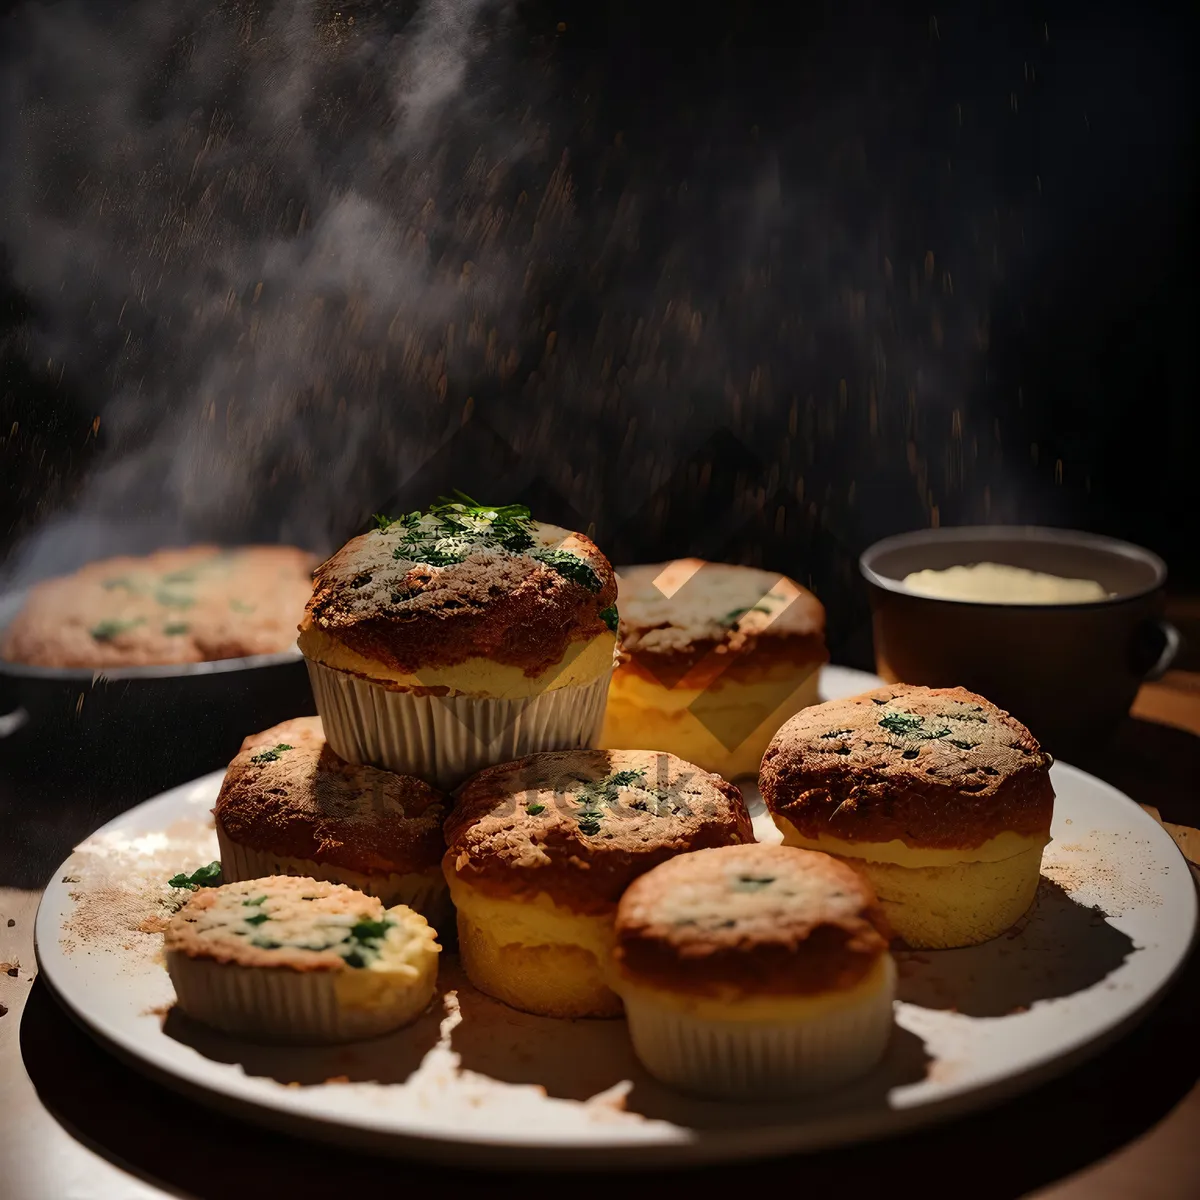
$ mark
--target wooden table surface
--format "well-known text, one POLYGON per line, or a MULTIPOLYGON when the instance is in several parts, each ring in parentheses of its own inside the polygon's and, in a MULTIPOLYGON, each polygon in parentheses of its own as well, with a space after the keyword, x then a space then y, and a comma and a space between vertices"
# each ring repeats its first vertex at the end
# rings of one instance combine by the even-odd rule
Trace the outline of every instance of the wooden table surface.
MULTIPOLYGON (((1196 953, 1156 1010, 1129 1036, 1061 1079, 986 1112, 891 1141, 771 1162, 656 1175, 572 1177, 497 1176, 381 1160, 329 1149, 236 1123, 157 1087, 102 1051, 69 1020, 35 978, 32 933, 38 893, 0 888, 0 961, 18 964, 15 973, 0 971, 0 1200, 147 1200, 176 1195, 216 1200, 285 1196, 299 1200, 380 1188, 384 1194, 422 1190, 564 1188, 577 1196, 614 1188, 631 1195, 704 1185, 833 1189, 852 1197, 904 1185, 928 1198, 1037 1196, 1043 1200, 1189 1200, 1200 1195, 1200 960, 1196 953)), ((1121 735, 1083 766, 1155 810, 1194 862, 1200 857, 1200 710, 1200 673, 1177 671, 1144 688, 1121 735)))

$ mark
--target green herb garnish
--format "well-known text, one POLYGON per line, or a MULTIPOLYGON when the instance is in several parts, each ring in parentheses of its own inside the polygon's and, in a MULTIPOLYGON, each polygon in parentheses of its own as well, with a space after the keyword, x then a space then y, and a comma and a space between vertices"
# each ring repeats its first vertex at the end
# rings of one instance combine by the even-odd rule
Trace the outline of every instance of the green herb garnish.
POLYGON ((162 582, 167 584, 180 583, 187 583, 194 582, 197 576, 195 569, 183 569, 171 572, 162 576, 162 582))
POLYGON ((247 899, 243 901, 243 906, 255 907, 260 906, 265 903, 267 896, 264 894, 257 897, 247 899))
POLYGON ((348 931, 347 941, 351 944, 342 957, 349 967, 362 968, 379 952, 379 943, 394 924, 391 920, 384 918, 379 920, 361 919, 348 931))
POLYGON ((741 617, 751 612, 758 612, 769 614, 771 611, 770 607, 764 605, 761 603, 748 607, 743 607, 732 610, 720 619, 721 624, 727 626, 731 626, 737 623, 741 617))
POLYGON ((643 769, 627 769, 598 780, 584 782, 578 793, 582 805, 575 815, 580 831, 586 835, 594 835, 600 832, 600 822, 606 814, 600 809, 602 805, 615 803, 620 790, 638 785, 645 775, 643 769))
POLYGON ((109 641, 120 634, 144 624, 145 619, 140 617, 126 620, 112 619, 102 621, 90 630, 91 636, 98 641, 109 641))
POLYGON ((115 577, 103 581, 102 585, 105 590, 114 590, 120 588, 131 592, 135 592, 139 590, 138 585, 133 580, 128 577, 115 577))
POLYGON ((526 813, 529 815, 534 816, 542 814, 545 810, 546 806, 540 803, 535 803, 526 806, 526 813))
POLYGON ((735 890, 747 892, 758 892, 775 881, 775 877, 759 877, 747 875, 741 875, 734 880, 732 885, 735 890))
POLYGON ((294 747, 289 744, 281 743, 250 758, 251 763, 260 765, 265 763, 277 761, 283 752, 293 749, 294 747))
POLYGON ((357 922, 349 931, 349 936, 354 940, 365 943, 383 938, 388 930, 395 923, 385 918, 379 920, 363 919, 357 922))
POLYGON ((161 590, 156 593, 156 599, 159 604, 168 607, 187 608, 193 605, 195 601, 193 597, 170 592, 166 590, 161 590))
POLYGON ((257 926, 271 919, 269 915, 263 911, 252 916, 245 918, 246 923, 253 926, 257 926))
POLYGON ((164 634, 171 636, 181 635, 187 633, 190 626, 186 623, 175 622, 166 624, 163 629, 164 634))
POLYGON ((530 556, 544 564, 566 579, 594 592, 600 591, 602 584, 601 579, 590 565, 581 558, 567 551, 559 550, 545 550, 535 552, 530 556))
POLYGON ((237 599, 229 599, 229 606, 232 611, 245 614, 252 613, 256 610, 256 606, 237 599))
POLYGON ((615 605, 611 605, 601 611, 599 615, 602 620, 612 633, 617 633, 619 625, 619 616, 618 611, 615 605))
POLYGON ((881 727, 898 736, 924 740, 933 740, 947 736, 950 732, 949 726, 936 730, 925 730, 924 725, 924 718, 918 715, 906 713, 890 713, 878 722, 881 727))
POLYGON ((185 888, 191 890, 196 890, 202 887, 208 887, 219 886, 222 873, 220 861, 213 861, 206 866, 199 868, 190 874, 184 873, 177 874, 168 880, 168 886, 175 888, 185 888))

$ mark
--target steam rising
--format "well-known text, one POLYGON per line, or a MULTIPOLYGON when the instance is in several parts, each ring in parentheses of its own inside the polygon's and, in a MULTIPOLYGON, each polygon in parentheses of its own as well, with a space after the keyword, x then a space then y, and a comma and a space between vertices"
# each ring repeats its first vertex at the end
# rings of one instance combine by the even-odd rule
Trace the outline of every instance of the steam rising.
MULTIPOLYGON (((671 527, 669 552, 726 552, 688 540, 719 430, 753 460, 733 481, 726 535, 753 521, 784 540, 790 568, 805 579, 805 547, 823 530, 843 548, 859 534, 863 493, 900 479, 905 503, 888 502, 886 519, 928 521, 982 432, 957 413, 986 347, 986 314, 969 297, 986 289, 967 264, 946 266, 891 207, 905 199, 869 161, 868 131, 898 104, 881 81, 812 79, 817 102, 769 137, 697 81, 700 112, 656 114, 651 70, 580 79, 560 55, 552 29, 529 32, 500 0, 427 0, 420 8, 291 0, 258 4, 136 0, 112 15, 101 6, 25 10, 12 34, 26 55, 9 77, 4 158, 17 168, 1 217, 17 284, 35 301, 31 357, 66 373, 99 414, 103 452, 77 508, 24 547, 19 574, 41 575, 101 554, 196 538, 289 540, 329 549, 466 429, 484 425, 583 522, 596 521, 614 556, 663 552, 654 538, 671 527), (604 106, 624 86, 645 101, 629 127, 604 106)), ((464 449, 459 486, 499 503, 488 453, 464 449)))

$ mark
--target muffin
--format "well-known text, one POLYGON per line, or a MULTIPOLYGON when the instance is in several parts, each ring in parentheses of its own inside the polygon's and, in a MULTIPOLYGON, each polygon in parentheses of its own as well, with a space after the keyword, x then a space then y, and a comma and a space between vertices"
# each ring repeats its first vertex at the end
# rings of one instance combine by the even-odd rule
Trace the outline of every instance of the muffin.
POLYGON ((860 870, 871 882, 892 928, 913 948, 946 948, 982 943, 1011 927, 1029 907, 1037 888, 1043 849, 1050 839, 1054 792, 1049 775, 1050 760, 1023 724, 966 689, 895 685, 805 710, 780 729, 764 756, 760 778, 761 793, 785 844, 826 851, 860 870))
POLYGON ((296 626, 311 592, 315 555, 291 546, 251 546, 226 550, 205 544, 182 549, 163 550, 144 557, 121 557, 94 562, 67 576, 48 580, 33 587, 0 643, 0 658, 35 666, 95 668, 189 663, 284 652, 296 644, 296 626))
POLYGON ((239 881, 273 875, 294 875, 345 884, 380 899, 386 908, 402 903, 416 910, 437 929, 445 929, 453 918, 440 865, 444 849, 442 827, 446 811, 445 796, 420 779, 343 762, 326 745, 319 717, 293 719, 246 739, 227 771, 213 812, 225 881, 239 881))
POLYGON ((342 885, 310 879, 278 876, 232 883, 196 892, 170 920, 164 934, 166 961, 180 1009, 190 1017, 233 1035, 254 1040, 322 1044, 374 1037, 411 1022, 429 1005, 435 991, 439 948, 434 932, 420 915, 401 905, 387 909, 379 900, 342 885))
POLYGON ((638 878, 624 894, 617 909, 613 985, 623 999, 635 1052, 647 1071, 670 1086, 709 1097, 752 1100, 785 1098, 839 1085, 869 1071, 882 1058, 892 1029, 896 971, 887 947, 886 928, 869 884, 851 869, 824 854, 787 847, 755 844, 708 849, 676 857, 638 878))
POLYGON ((599 733, 615 649, 616 581, 607 559, 587 537, 533 520, 524 505, 497 508, 446 502, 396 520, 378 518, 378 527, 352 540, 319 568, 299 639, 330 745, 342 758, 424 778, 447 788, 484 766, 534 751, 592 746, 599 733))
POLYGON ((812 594, 784 576, 747 567, 684 559, 669 563, 633 568, 620 574, 620 658, 611 686, 601 745, 608 748, 661 748, 728 778, 755 774, 770 738, 793 713, 818 701, 819 668, 828 658, 824 640, 824 609, 812 594))
POLYGON ((613 922, 618 900, 633 879, 672 856, 696 849, 753 841, 752 826, 740 793, 734 786, 667 753, 581 750, 534 755, 480 772, 460 788, 446 827, 445 873, 457 911, 460 954, 468 975, 477 988, 523 1011, 558 1017, 618 1016, 622 1005, 607 983, 607 965, 613 942, 613 922))

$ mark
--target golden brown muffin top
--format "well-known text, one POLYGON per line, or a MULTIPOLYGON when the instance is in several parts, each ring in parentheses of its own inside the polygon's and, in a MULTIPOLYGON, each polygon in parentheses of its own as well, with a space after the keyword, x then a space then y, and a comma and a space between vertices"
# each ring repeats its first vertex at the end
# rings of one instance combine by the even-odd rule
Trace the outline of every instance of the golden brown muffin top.
POLYGON ((532 520, 526 507, 516 505, 494 508, 456 504, 437 505, 427 513, 379 521, 379 527, 353 539, 319 568, 304 620, 358 653, 395 671, 414 674, 422 667, 453 666, 475 656, 522 668, 531 677, 562 660, 570 642, 589 639, 616 628, 616 582, 610 563, 586 536, 532 520))
POLYGON ((309 594, 316 555, 291 546, 249 546, 225 550, 210 544, 166 550, 145 556, 112 558, 90 563, 73 574, 36 584, 4 637, 0 657, 17 662, 50 667, 114 667, 197 662, 282 652, 296 645, 296 625, 309 594))
POLYGON ((972 849, 1007 830, 1025 836, 1048 835, 1055 797, 1049 776, 1050 760, 1024 725, 983 698, 962 688, 933 689, 899 684, 802 710, 780 729, 764 754, 759 787, 770 812, 782 815, 806 838, 826 835, 852 842, 901 841, 910 848, 972 849))
POLYGON ((436 950, 435 935, 424 920, 402 905, 386 911, 381 901, 346 886, 302 877, 274 876, 197 890, 169 922, 164 934, 164 950, 242 967, 285 968, 301 972, 369 968, 376 960, 386 940, 394 945, 413 939, 436 950))
POLYGON ((369 874, 416 873, 437 869, 444 851, 442 828, 447 806, 443 794, 418 778, 344 762, 326 745, 319 717, 296 718, 247 738, 227 770, 214 810, 216 823, 231 841, 265 852, 317 862, 369 874))
POLYGON ((658 677, 664 670, 679 678, 707 658, 717 674, 759 650, 773 657, 786 656, 800 664, 826 661, 824 608, 813 594, 783 575, 753 568, 690 558, 624 569, 619 576, 620 604, 619 638, 623 662, 658 677))
POLYGON ((621 898, 616 916, 616 961, 626 978, 653 986, 696 994, 726 995, 731 991, 753 994, 809 994, 852 987, 864 977, 887 950, 886 926, 870 884, 851 868, 825 854, 784 846, 752 844, 701 850, 672 859, 637 879, 621 898))
POLYGON ((633 879, 674 855, 699 848, 753 841, 752 825, 739 790, 727 781, 665 752, 625 750, 574 750, 536 754, 481 771, 459 787, 446 828, 447 851, 444 862, 448 876, 502 898, 531 899, 544 892, 556 903, 583 913, 611 913, 623 891, 633 879))

